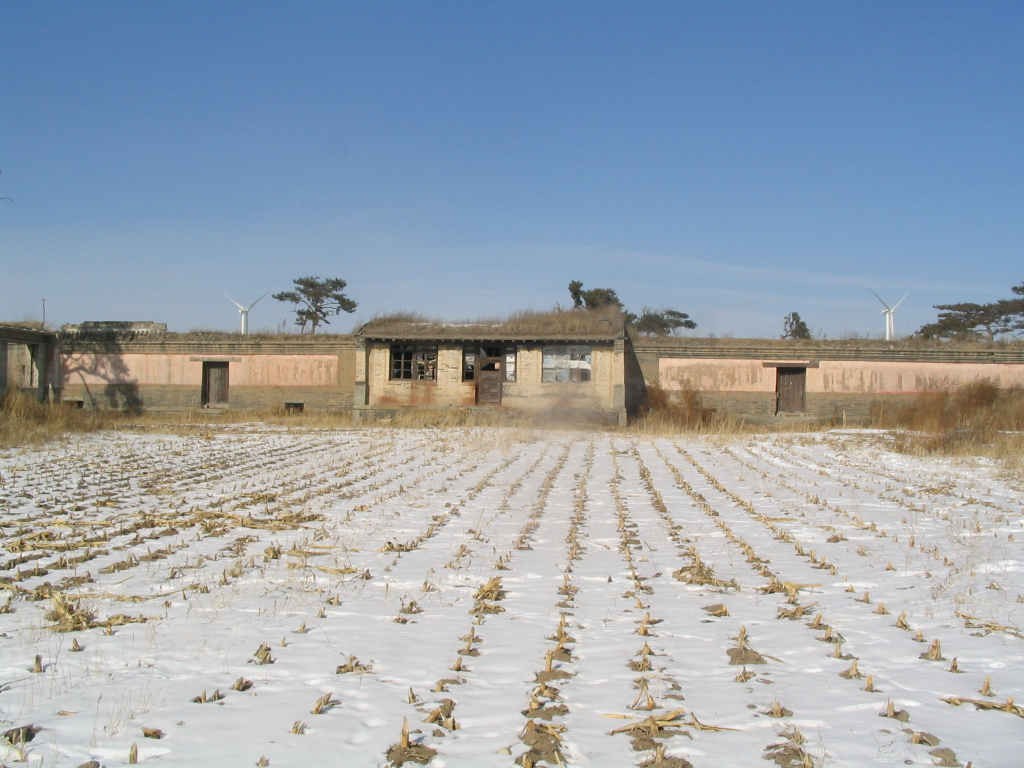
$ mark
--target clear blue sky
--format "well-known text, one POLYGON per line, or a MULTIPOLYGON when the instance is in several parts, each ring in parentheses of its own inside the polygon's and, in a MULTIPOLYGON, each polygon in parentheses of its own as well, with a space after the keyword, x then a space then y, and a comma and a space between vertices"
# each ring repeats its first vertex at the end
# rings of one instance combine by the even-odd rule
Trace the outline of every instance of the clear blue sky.
MULTIPOLYGON (((699 324, 697 335, 774 336, 791 310, 828 336, 882 333, 883 319, 870 287, 892 302, 911 292, 895 318, 900 333, 934 319, 933 303, 1001 298, 1024 279, 1024 2, 474 2, 3 2, 0 7, 0 195, 11 199, 0 205, 0 319, 39 319, 44 296, 49 325, 92 319, 140 319, 167 322, 172 329, 237 328, 237 313, 222 291, 245 303, 307 274, 345 278, 360 309, 329 327, 343 332, 376 313, 409 309, 455 319, 568 304, 568 281, 615 288, 630 310, 646 305, 687 310, 699 324)), ((266 297, 251 313, 253 328, 290 327, 287 307, 266 297)))

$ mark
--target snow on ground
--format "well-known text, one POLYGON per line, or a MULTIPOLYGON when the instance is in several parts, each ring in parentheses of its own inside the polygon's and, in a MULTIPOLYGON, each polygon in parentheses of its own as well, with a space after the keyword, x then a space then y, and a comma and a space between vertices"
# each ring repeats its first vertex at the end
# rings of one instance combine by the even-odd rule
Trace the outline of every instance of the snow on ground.
POLYGON ((528 765, 633 766, 643 764, 710 766, 1021 765, 1024 752, 1024 668, 1022 499, 982 464, 913 458, 884 451, 883 436, 856 433, 724 439, 645 439, 616 434, 482 430, 292 430, 246 424, 186 436, 116 432, 78 437, 42 448, 0 452, 0 585, 9 597, 0 609, 0 759, 44 766, 155 764, 174 766, 381 766, 418 757, 439 768, 528 765), (408 749, 401 749, 403 721, 409 724, 408 749))

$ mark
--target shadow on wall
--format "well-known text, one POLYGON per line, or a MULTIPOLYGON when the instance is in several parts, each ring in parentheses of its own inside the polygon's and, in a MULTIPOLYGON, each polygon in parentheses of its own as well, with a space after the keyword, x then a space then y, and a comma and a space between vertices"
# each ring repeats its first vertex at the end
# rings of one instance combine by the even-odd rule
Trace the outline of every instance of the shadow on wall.
POLYGON ((641 413, 648 399, 647 386, 642 368, 631 341, 627 336, 624 346, 624 370, 625 406, 629 420, 636 419, 641 413))
POLYGON ((143 402, 139 394, 137 381, 131 377, 130 372, 121 357, 122 349, 121 345, 115 342, 105 342, 101 344, 90 344, 90 351, 85 353, 72 353, 64 356, 64 381, 70 383, 76 377, 84 388, 91 407, 121 410, 127 413, 137 414, 143 410, 143 402), (92 380, 99 379, 105 382, 101 393, 95 382, 91 387, 86 377, 92 380))

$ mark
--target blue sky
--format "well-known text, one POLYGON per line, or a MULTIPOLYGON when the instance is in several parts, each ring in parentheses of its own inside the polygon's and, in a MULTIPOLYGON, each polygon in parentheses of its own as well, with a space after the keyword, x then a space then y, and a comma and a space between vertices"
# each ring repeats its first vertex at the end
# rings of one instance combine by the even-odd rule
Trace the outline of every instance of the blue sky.
MULTIPOLYGON (((44 296, 50 325, 93 319, 141 319, 165 322, 174 330, 237 327, 237 312, 222 293, 246 302, 308 274, 345 278, 360 309, 329 327, 342 332, 378 313, 406 309, 456 319, 568 304, 568 281, 616 289, 629 308, 670 307, 689 312, 699 325, 694 335, 775 336, 791 310, 831 338, 883 331, 882 309, 868 288, 892 301, 911 293, 896 315, 898 333, 935 319, 934 303, 1001 299, 1024 278, 1024 2, 647 2, 364 2, 89 2, 0 3, 0 197, 0 318, 39 319, 44 296)), ((292 328, 287 307, 266 297, 251 313, 255 329, 292 328)))

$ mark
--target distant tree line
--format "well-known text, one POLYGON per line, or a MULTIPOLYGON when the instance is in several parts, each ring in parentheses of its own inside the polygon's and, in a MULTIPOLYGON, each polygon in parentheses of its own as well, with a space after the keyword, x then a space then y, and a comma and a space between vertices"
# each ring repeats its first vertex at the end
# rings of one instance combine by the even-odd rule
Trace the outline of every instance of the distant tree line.
MULTIPOLYGON (((997 336, 1024 331, 1024 282, 1010 289, 1013 297, 983 304, 967 302, 934 306, 939 312, 936 321, 923 326, 913 335, 927 339, 970 340, 984 339, 992 342, 997 336)), ((304 333, 308 326, 314 334, 319 326, 330 322, 329 318, 342 312, 352 313, 358 304, 345 295, 346 280, 311 276, 292 280, 296 289, 273 294, 274 299, 295 305, 296 323, 304 333)), ((654 309, 644 306, 639 316, 624 307, 615 290, 610 288, 585 289, 582 281, 570 281, 568 288, 575 310, 592 311, 610 307, 618 308, 627 324, 641 336, 671 336, 678 328, 693 329, 698 325, 684 312, 670 308, 654 309)), ((784 317, 782 339, 812 339, 811 330, 796 311, 784 317)))
POLYGON ((693 329, 698 326, 686 313, 673 309, 654 310, 648 307, 643 307, 640 316, 626 310, 614 289, 602 288, 584 289, 582 281, 571 281, 568 288, 575 309, 589 311, 610 307, 617 307, 622 314, 624 320, 637 334, 649 336, 670 336, 678 328, 693 329))

